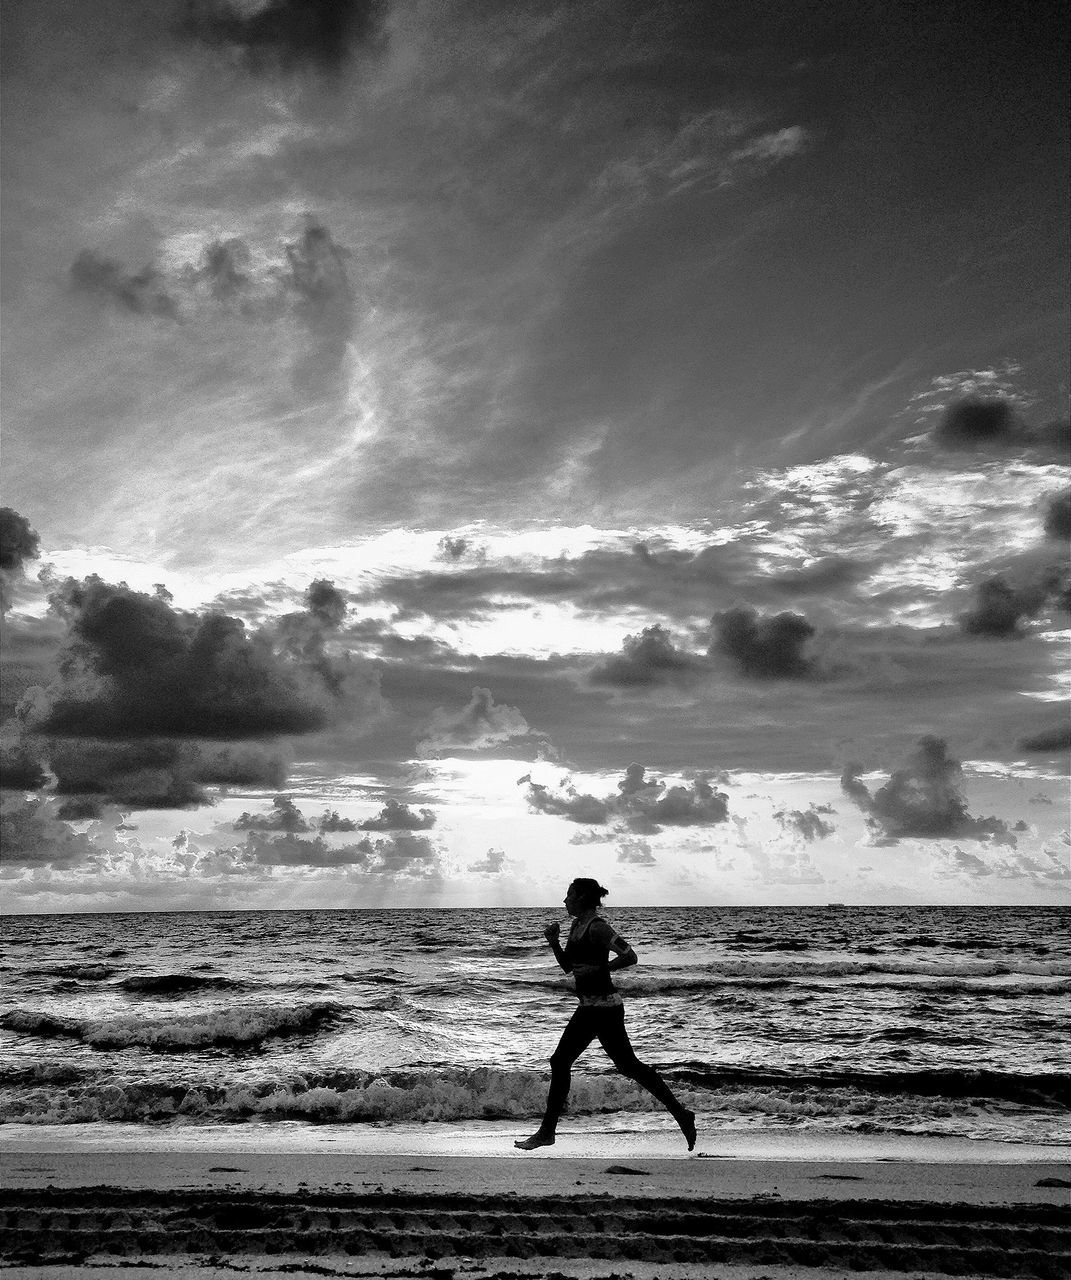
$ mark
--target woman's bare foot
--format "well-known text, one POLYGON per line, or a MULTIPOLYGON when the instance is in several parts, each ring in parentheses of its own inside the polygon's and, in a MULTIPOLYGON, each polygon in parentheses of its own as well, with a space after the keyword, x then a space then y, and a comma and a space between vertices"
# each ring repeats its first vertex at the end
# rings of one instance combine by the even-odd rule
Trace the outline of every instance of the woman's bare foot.
POLYGON ((539 1130, 528 1138, 515 1141, 515 1147, 524 1150, 532 1150, 544 1146, 554 1145, 555 1141, 555 1136, 539 1130))
POLYGON ((694 1112, 685 1109, 678 1121, 680 1127, 687 1142, 689 1151, 693 1150, 697 1139, 697 1133, 694 1112))

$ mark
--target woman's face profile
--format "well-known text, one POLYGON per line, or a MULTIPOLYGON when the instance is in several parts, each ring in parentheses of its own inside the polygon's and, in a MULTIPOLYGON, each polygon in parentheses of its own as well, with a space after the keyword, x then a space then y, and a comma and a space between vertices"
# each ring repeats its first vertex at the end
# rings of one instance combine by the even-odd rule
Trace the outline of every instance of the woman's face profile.
POLYGON ((570 884, 564 902, 568 914, 575 916, 579 913, 580 907, 579 896, 574 886, 570 884))

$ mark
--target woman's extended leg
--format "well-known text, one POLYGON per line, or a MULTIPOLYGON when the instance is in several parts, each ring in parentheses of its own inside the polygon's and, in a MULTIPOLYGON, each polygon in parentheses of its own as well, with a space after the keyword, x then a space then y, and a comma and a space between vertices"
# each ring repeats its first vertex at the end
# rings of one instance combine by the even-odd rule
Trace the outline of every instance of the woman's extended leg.
POLYGON ((523 1150, 554 1144, 557 1123, 568 1096, 571 1080, 571 1066, 596 1037, 598 1031, 588 1010, 578 1006, 567 1024, 556 1048, 550 1059, 551 1079, 544 1117, 536 1133, 526 1139, 516 1141, 514 1145, 523 1150))
POLYGON ((672 1091, 657 1071, 637 1058, 625 1028, 623 1008, 601 1010, 596 1032, 601 1045, 621 1073, 637 1082, 661 1102, 674 1117, 686 1138, 689 1150, 693 1150, 696 1139, 695 1115, 678 1101, 672 1091))

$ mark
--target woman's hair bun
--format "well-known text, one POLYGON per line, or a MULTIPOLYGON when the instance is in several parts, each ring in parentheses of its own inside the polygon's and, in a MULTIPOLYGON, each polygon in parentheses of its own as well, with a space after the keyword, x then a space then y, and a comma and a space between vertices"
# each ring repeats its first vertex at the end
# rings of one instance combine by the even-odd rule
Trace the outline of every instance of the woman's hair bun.
POLYGON ((598 907, 604 897, 608 895, 609 890, 599 884, 596 879, 580 877, 573 880, 570 887, 574 890, 583 903, 598 907))

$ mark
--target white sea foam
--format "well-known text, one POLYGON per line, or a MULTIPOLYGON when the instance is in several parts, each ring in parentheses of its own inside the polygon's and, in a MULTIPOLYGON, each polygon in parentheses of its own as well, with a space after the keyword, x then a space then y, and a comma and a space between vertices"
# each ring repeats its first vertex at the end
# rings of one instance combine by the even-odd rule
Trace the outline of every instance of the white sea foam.
MULTIPOLYGON (((202 1081, 136 1082, 103 1081, 87 1087, 36 1089, 0 1100, 0 1121, 8 1123, 59 1124, 110 1121, 238 1122, 252 1119, 338 1123, 445 1122, 478 1119, 533 1120, 542 1113, 547 1085, 541 1072, 482 1069, 470 1072, 449 1071, 438 1073, 391 1072, 326 1085, 297 1075, 219 1087, 202 1081)), ((1042 1142, 1071 1141, 1071 1127, 1042 1110, 963 1098, 874 1092, 855 1085, 796 1085, 786 1083, 736 1084, 705 1090, 674 1084, 679 1098, 704 1116, 707 1124, 728 1127, 760 1123, 765 1127, 791 1127, 874 1132, 942 1132, 979 1137, 1008 1137, 1010 1129, 1042 1142)), ((574 1115, 650 1112, 659 1105, 635 1085, 617 1075, 575 1076, 568 1111, 574 1115)))

